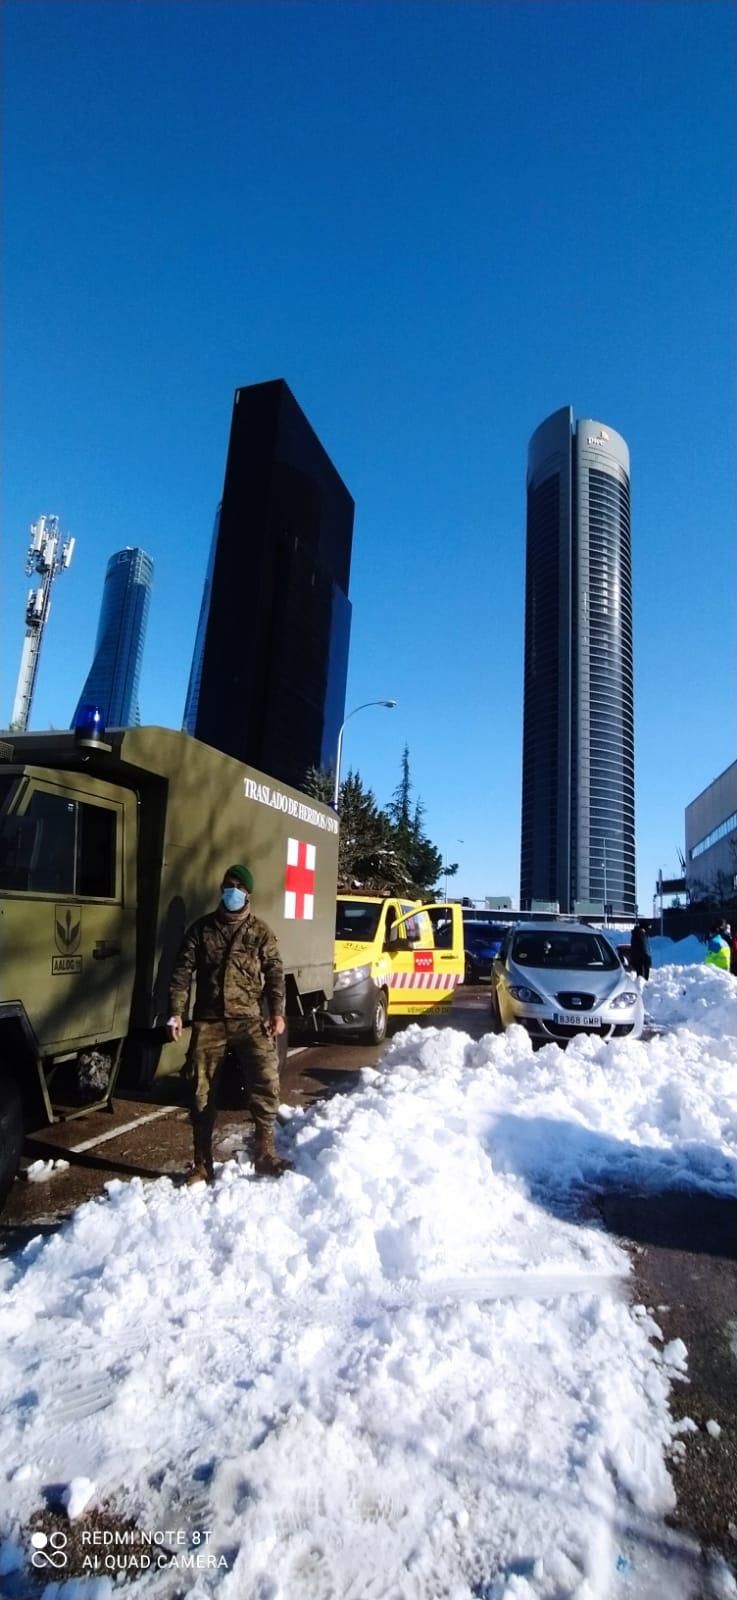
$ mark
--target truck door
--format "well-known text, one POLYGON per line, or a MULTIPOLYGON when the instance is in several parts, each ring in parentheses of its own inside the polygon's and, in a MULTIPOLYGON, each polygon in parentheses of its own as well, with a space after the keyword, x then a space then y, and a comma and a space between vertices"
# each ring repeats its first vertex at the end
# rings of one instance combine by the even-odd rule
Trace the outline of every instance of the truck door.
POLYGON ((135 798, 128 792, 97 781, 78 789, 74 774, 30 774, 22 779, 0 826, 0 893, 2 897, 3 999, 21 1000, 43 1052, 68 1049, 108 1037, 121 1037, 127 1030, 127 1009, 135 961, 135 889, 126 870, 126 848, 135 850, 135 798))
POLYGON ((395 922, 389 934, 387 946, 390 958, 389 987, 389 1015, 415 1016, 444 1008, 450 1004, 455 987, 462 979, 464 968, 462 913, 460 907, 447 904, 416 907, 395 922))

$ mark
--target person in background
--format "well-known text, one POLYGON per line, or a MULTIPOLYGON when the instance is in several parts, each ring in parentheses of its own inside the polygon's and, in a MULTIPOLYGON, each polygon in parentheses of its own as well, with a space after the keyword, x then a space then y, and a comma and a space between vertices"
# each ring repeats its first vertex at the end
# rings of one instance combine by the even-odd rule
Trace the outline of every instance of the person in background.
POLYGON ((733 932, 732 927, 726 919, 723 918, 719 926, 719 931, 726 940, 730 951, 730 971, 733 975, 737 975, 737 937, 733 932))
POLYGON ((651 946, 645 925, 641 921, 636 923, 632 931, 630 946, 630 964, 631 970, 645 981, 649 980, 652 962, 651 946))
POLYGON ((285 985, 283 965, 274 933, 251 912, 249 900, 254 881, 248 867, 237 863, 224 871, 218 908, 195 922, 187 931, 171 976, 168 1033, 173 1040, 180 1037, 193 979, 197 981, 192 1032, 184 1073, 192 1087, 191 1114, 195 1161, 186 1183, 213 1182, 212 1138, 217 1110, 217 1086, 226 1052, 231 1051, 242 1074, 255 1130, 254 1168, 259 1175, 278 1176, 290 1165, 275 1152, 274 1127, 279 1101, 279 1077, 276 1039, 285 1029, 285 985))
POLYGON ((711 930, 707 942, 707 949, 704 963, 713 965, 730 973, 731 957, 730 944, 722 931, 722 925, 717 925, 711 930))

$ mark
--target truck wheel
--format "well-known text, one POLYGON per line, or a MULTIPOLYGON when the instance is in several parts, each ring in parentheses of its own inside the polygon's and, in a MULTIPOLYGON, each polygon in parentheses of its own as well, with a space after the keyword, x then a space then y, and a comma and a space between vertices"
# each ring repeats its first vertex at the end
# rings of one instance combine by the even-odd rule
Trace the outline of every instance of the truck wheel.
POLYGON ((3 1074, 0 1078, 0 1204, 4 1200, 12 1185, 19 1167, 23 1138, 23 1119, 21 1095, 17 1085, 10 1076, 3 1074))
POLYGON ((375 997, 373 1018, 371 1026, 366 1032, 365 1037, 371 1043, 377 1045, 383 1043, 387 1035, 388 1012, 388 1005, 386 991, 380 989, 375 997))

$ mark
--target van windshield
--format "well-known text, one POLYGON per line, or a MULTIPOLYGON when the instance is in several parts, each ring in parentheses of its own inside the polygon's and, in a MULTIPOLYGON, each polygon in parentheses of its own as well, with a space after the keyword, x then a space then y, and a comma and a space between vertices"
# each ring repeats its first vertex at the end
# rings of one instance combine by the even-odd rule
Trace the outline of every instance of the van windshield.
POLYGON ((369 903, 358 900, 354 901, 339 901, 337 905, 336 918, 336 931, 335 936, 337 941, 371 942, 376 934, 382 909, 382 903, 369 903))

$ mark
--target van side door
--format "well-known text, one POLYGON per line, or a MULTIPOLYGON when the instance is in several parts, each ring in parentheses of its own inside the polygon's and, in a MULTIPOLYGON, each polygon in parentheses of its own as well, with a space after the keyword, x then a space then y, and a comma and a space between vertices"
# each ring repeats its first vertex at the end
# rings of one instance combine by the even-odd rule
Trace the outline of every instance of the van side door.
POLYGON ((461 908, 444 904, 417 906, 406 912, 395 924, 390 933, 388 948, 390 954, 389 991, 389 1015, 419 1015, 445 1008, 450 1002, 457 983, 461 981, 464 969, 464 958, 461 908), (439 930, 436 942, 435 926, 439 930))

